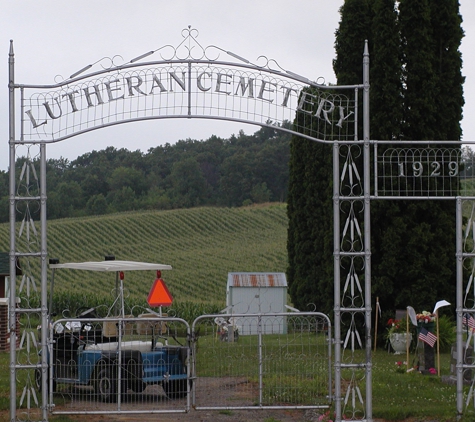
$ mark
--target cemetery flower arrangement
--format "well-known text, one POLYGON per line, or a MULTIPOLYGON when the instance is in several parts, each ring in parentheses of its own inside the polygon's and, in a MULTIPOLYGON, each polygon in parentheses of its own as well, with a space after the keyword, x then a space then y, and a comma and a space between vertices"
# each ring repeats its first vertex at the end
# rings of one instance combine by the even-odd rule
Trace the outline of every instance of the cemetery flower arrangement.
POLYGON ((433 322, 436 320, 436 315, 427 311, 423 311, 422 313, 416 315, 417 320, 418 324, 425 324, 433 322))
POLYGON ((317 420, 319 422, 333 422, 333 419, 330 414, 330 411, 328 411, 325 413, 320 415, 317 420))
POLYGON ((405 368, 406 362, 398 361, 394 363, 396 364, 396 372, 399 373, 405 373, 406 371, 406 366, 405 368))
POLYGON ((388 329, 388 337, 390 334, 397 333, 405 333, 406 331, 406 324, 404 324, 402 320, 398 320, 390 318, 387 323, 388 329))
MULTIPOLYGON (((333 422, 335 419, 335 412, 331 412, 329 409, 328 411, 320 415, 319 416, 317 420, 319 422, 333 422)), ((349 420, 349 419, 346 415, 342 415, 342 419, 345 420, 349 420)))

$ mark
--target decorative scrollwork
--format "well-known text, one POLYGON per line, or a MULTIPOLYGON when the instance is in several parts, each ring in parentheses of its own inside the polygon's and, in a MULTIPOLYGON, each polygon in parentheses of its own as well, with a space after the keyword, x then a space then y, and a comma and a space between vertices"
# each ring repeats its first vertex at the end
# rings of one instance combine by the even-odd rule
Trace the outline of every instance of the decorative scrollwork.
MULTIPOLYGON (((263 55, 259 55, 255 63, 239 55, 215 45, 209 45, 205 47, 198 41, 199 31, 191 25, 181 31, 182 39, 180 43, 176 46, 168 44, 140 55, 127 62, 126 63, 121 55, 115 55, 111 57, 104 57, 94 63, 90 64, 75 72, 68 79, 74 79, 94 66, 99 65, 105 70, 121 69, 125 65, 132 64, 152 55, 158 53, 162 61, 191 61, 204 60, 212 62, 216 61, 220 58, 222 53, 256 68, 257 69, 268 70, 285 74, 298 79, 306 83, 321 85, 325 83, 324 77, 319 77, 314 83, 302 76, 283 68, 276 60, 263 55)), ((56 83, 60 83, 65 80, 60 74, 55 77, 56 83)))
POLYGON ((340 191, 342 195, 349 196, 360 196, 363 190, 362 178, 358 169, 359 164, 361 161, 361 156, 362 154, 360 145, 349 145, 340 149, 340 156, 344 158, 343 164, 340 177, 340 191))
POLYGON ((286 72, 286 70, 280 66, 276 59, 271 59, 263 55, 260 55, 257 59, 258 63, 260 61, 264 63, 262 64, 256 64, 257 67, 274 70, 286 72), (274 65, 276 66, 274 68, 273 64, 274 65))
POLYGON ((206 57, 205 52, 205 48, 201 45, 197 39, 199 32, 195 29, 190 26, 187 28, 183 29, 181 33, 184 39, 182 41, 175 49, 174 55, 173 59, 184 60, 200 60, 206 57), (182 51, 185 53, 187 54, 183 54, 182 51))

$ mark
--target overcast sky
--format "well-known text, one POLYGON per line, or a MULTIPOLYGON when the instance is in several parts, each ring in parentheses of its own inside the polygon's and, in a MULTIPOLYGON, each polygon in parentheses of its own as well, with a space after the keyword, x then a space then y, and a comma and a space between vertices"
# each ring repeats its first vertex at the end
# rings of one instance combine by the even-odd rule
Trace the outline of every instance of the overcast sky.
MULTIPOLYGON (((182 41, 181 31, 189 25, 199 31, 198 39, 203 46, 215 45, 253 61, 261 55, 274 59, 284 68, 314 80, 322 76, 327 83, 336 81, 331 65, 334 58, 334 34, 339 22, 339 9, 344 0, 137 0, 132 2, 123 0, 83 0, 79 1, 39 0, 10 0, 1 3, 0 44, 4 59, 0 68, 0 79, 4 84, 3 95, 0 95, 0 126, 4 141, 0 151, 0 169, 6 171, 8 164, 8 56, 10 39, 14 41, 15 63, 15 82, 21 84, 53 84, 58 74, 65 78, 87 65, 105 57, 122 56, 125 62, 144 53, 168 44, 176 46, 182 41)), ((242 129, 250 135, 259 127, 215 120, 183 119, 170 119, 120 125, 91 132, 47 147, 47 158, 64 157, 71 160, 84 153, 112 146, 134 150, 139 149, 145 152, 156 145, 188 138, 203 140, 214 134, 226 138, 242 129)), ((475 0, 460 0, 465 36, 461 48, 464 62, 463 73, 466 78, 464 89, 465 103, 462 125, 465 140, 475 140, 475 0)))

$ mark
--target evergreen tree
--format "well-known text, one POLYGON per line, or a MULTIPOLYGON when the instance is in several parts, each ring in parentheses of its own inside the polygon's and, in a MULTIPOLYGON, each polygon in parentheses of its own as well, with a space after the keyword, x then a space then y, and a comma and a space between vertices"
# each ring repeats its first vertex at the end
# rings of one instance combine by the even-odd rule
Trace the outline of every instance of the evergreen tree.
POLYGON ((404 65, 404 81, 405 85, 404 98, 404 121, 403 134, 406 139, 421 140, 437 139, 437 126, 436 103, 437 82, 433 68, 434 60, 432 42, 433 36, 429 0, 402 0, 399 5, 399 14, 404 65))
MULTIPOLYGON (((294 136, 291 142, 291 155, 289 169, 288 215, 289 219, 288 240, 288 254, 289 264, 287 274, 290 295, 294 305, 301 310, 313 310, 313 305, 320 311, 331 313, 333 306, 333 203, 332 199, 333 191, 333 151, 330 145, 310 141, 294 136)), ((336 32, 335 48, 338 53, 333 65, 339 84, 348 84, 361 83, 363 51, 365 40, 370 38, 371 18, 369 0, 346 0, 340 11, 341 19, 339 28, 336 32)), ((305 122, 302 116, 297 116, 297 127, 305 127, 305 122)))
POLYGON ((464 104, 463 89, 464 78, 461 73, 462 61, 461 53, 459 49, 463 37, 462 18, 459 12, 459 0, 430 0, 431 14, 431 20, 433 31, 432 47, 433 51, 433 70, 436 81, 437 90, 434 96, 436 107, 438 139, 443 140, 461 140, 462 134, 460 122, 462 118, 462 109, 464 104))
MULTIPOLYGON (((371 139, 389 140, 406 139, 426 140, 431 139, 460 140, 460 123, 463 104, 460 47, 462 34, 458 0, 402 0, 397 3, 393 0, 346 0, 341 10, 340 26, 336 33, 334 68, 339 85, 362 83, 362 53, 365 38, 369 41, 370 55, 371 139)), ((453 298, 455 281, 455 239, 454 206, 452 201, 384 201, 372 201, 372 282, 373 294, 380 296, 382 308, 393 311, 411 305, 420 309, 431 309, 436 300, 453 298)), ((322 244, 318 240, 333 238, 325 230, 333 231, 331 215, 331 201, 324 202, 331 196, 320 188, 322 184, 332 182, 329 175, 326 180, 311 179, 320 167, 329 168, 329 157, 322 154, 312 155, 308 150, 309 141, 292 140, 289 181, 289 236, 288 241, 289 263, 288 273, 291 298, 295 304, 301 303, 301 296, 308 303, 317 303, 318 310, 329 311, 328 301, 333 304, 332 289, 320 290, 322 278, 333 285, 333 258, 328 245, 322 244), (310 211, 317 202, 325 211, 319 215, 310 211), (313 204, 301 197, 305 196, 313 199, 313 204), (309 254, 309 260, 298 254, 309 254), (314 227, 322 228, 318 233, 314 227), (316 185, 310 186, 310 179, 316 185), (324 257, 323 262, 316 257, 324 257)), ((380 145, 380 155, 388 147, 380 145)))
MULTIPOLYGON (((370 52, 370 97, 371 139, 384 140, 396 140, 400 138, 403 116, 402 99, 402 73, 399 28, 395 0, 374 0, 373 5, 373 18, 372 25, 373 37, 370 52)), ((379 200, 371 202, 372 268, 372 293, 379 298, 381 308, 390 312, 390 317, 394 317, 394 293, 399 290, 400 279, 395 279, 394 275, 398 270, 400 264, 397 251, 394 246, 395 242, 401 247, 406 237, 402 224, 404 220, 399 218, 400 212, 400 201, 379 200)), ((383 154, 385 150, 396 145, 378 145, 378 154, 383 154)))
MULTIPOLYGON (((459 5, 457 0, 400 0, 399 14, 404 65, 404 117, 403 138, 408 139, 433 140, 460 140, 461 133, 460 122, 462 114, 463 98, 461 68, 461 59, 459 48, 463 34, 460 25, 459 5)), ((430 309, 438 299, 446 299, 455 304, 455 286, 456 276, 455 253, 455 209, 453 201, 405 201, 400 204, 398 218, 402 220, 406 231, 411 234, 411 240, 397 239, 392 247, 399 251, 400 262, 394 275, 394 280, 399 280, 394 300, 394 307, 404 307, 409 304, 420 309, 430 309)), ((441 147, 437 145, 434 149, 433 158, 437 159, 441 153, 441 147)), ((458 149, 460 144, 446 146, 458 149)))
POLYGON ((291 143, 291 157, 289 168, 288 214, 289 218, 288 239, 287 245, 289 265, 287 273, 290 293, 294 306, 303 311, 318 309, 327 312, 331 312, 333 301, 333 269, 332 256, 333 252, 332 233, 332 186, 330 182, 332 178, 332 149, 327 145, 299 138, 293 137, 291 143))
POLYGON ((370 4, 371 0, 346 0, 340 10, 341 20, 338 28, 335 33, 335 44, 336 58, 333 63, 333 68, 339 85, 354 84, 360 84, 362 80, 363 64, 363 52, 365 40, 370 41, 370 48, 372 47, 371 32, 371 18, 372 16, 370 4))
POLYGON ((402 74, 399 30, 395 0, 373 0, 372 38, 370 46, 370 96, 371 138, 381 140, 400 139, 400 130, 402 119, 402 74))

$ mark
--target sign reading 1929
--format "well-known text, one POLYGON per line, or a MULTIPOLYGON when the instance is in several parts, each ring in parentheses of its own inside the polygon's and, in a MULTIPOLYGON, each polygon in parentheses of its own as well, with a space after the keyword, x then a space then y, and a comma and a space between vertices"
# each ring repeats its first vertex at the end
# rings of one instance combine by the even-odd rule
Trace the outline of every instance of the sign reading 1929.
POLYGON ((457 147, 452 148, 440 147, 426 148, 388 148, 378 159, 378 195, 408 196, 441 196, 456 195, 459 189, 458 184, 461 168, 461 149, 457 147))

